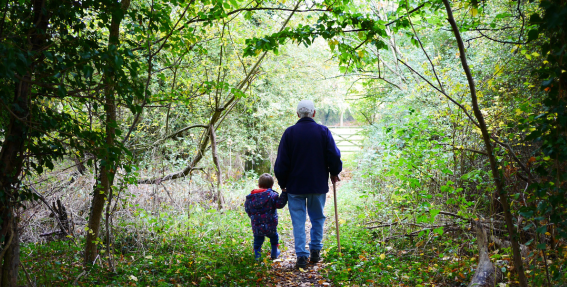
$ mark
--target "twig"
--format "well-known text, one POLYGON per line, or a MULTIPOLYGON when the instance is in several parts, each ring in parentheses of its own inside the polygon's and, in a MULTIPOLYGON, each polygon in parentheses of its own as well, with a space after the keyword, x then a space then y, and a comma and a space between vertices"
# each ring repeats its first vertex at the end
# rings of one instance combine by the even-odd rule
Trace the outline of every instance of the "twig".
POLYGON ((450 146, 454 148, 454 150, 465 150, 480 154, 487 156, 487 153, 481 151, 468 148, 460 147, 462 148, 455 147, 454 145, 450 144, 438 143, 439 145, 450 146))
POLYGON ((88 273, 85 269, 84 271, 79 274, 74 281, 73 285, 77 285, 78 284, 78 280, 82 277, 88 273))
POLYGON ((493 141, 497 143, 508 150, 510 155, 511 155, 514 160, 515 161, 519 164, 522 170, 528 175, 528 179, 529 179, 528 183, 533 183, 533 177, 531 173, 527 167, 523 164, 515 154, 512 148, 509 144, 501 142, 493 136, 494 137, 491 137, 493 141))
POLYGON ((459 218, 466 221, 471 221, 471 219, 468 219, 454 213, 447 212, 443 211, 440 211, 439 214, 455 217, 459 218))
MULTIPOLYGON (((421 48, 428 60, 432 68, 435 77, 439 85, 439 88, 445 93, 444 87, 443 86, 438 76, 434 65, 424 47, 420 38, 415 29, 411 20, 410 13, 408 10, 407 16, 408 20, 416 38, 421 48)), ((409 5, 408 1, 406 0, 406 9, 408 9, 409 5)))
POLYGON ((24 271, 27 280, 30 285, 30 286, 35 287, 35 284, 32 283, 30 276, 27 270, 24 265, 23 261, 20 260, 20 265, 24 271))
POLYGON ((172 202, 174 201, 170 193, 166 187, 163 183, 164 182, 160 182, 160 183, 163 187, 169 197, 172 201, 172 202))
POLYGON ((425 81, 432 87, 443 95, 460 108, 467 116, 475 126, 480 127, 478 122, 470 115, 464 106, 459 103, 439 88, 431 83, 430 81, 425 78, 402 60, 400 59, 397 60, 403 64, 414 73, 416 74, 425 81))
POLYGON ((192 125, 181 129, 166 136, 158 140, 151 144, 135 149, 134 151, 141 151, 149 148, 150 147, 154 146, 168 139, 176 137, 180 135, 184 132, 190 129, 201 127, 199 128, 208 128, 208 125, 198 124, 195 125, 192 125))

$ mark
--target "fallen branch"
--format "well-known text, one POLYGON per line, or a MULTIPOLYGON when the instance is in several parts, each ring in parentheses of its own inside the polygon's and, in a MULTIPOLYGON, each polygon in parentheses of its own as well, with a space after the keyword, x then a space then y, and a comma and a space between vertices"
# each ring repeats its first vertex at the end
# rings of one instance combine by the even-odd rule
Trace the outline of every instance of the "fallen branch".
POLYGON ((71 235, 70 233, 65 227, 65 226, 61 221, 58 216, 57 217, 58 212, 52 208, 45 198, 40 194, 39 194, 31 185, 30 188, 35 195, 42 201, 55 216, 54 217, 58 223, 59 226, 61 230, 60 232, 61 232, 65 235, 70 235, 73 236, 73 240, 75 236, 71 235))
POLYGON ((368 229, 373 229, 377 228, 386 227, 394 226, 400 223, 396 222, 394 223, 389 224, 377 225, 379 226, 365 227, 368 229))
POLYGON ((386 242, 390 240, 402 237, 413 237, 418 236, 420 232, 424 232, 430 230, 441 227, 443 227, 444 232, 462 229, 456 224, 449 224, 445 225, 438 225, 425 228, 418 230, 405 234, 400 234, 388 237, 382 241, 386 242))
MULTIPOLYGON (((510 248, 512 245, 510 241, 504 240, 497 237, 493 235, 491 235, 490 238, 492 242, 494 242, 495 245, 500 248, 510 248)), ((520 244, 520 248, 521 254, 523 258, 527 259, 529 253, 529 249, 526 245, 520 244)))

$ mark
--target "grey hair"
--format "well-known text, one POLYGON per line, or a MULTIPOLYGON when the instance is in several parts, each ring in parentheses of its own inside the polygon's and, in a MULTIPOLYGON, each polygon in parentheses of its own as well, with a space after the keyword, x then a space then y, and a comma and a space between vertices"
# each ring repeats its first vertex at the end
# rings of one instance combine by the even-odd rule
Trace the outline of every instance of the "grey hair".
POLYGON ((297 113, 300 118, 311 117, 312 117, 315 110, 313 102, 309 100, 302 100, 298 105, 297 109, 297 113))

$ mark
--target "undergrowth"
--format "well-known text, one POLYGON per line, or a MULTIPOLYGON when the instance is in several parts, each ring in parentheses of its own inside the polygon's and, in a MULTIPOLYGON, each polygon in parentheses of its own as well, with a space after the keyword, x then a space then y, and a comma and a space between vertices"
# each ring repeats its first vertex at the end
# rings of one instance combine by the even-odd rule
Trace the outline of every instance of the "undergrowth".
MULTIPOLYGON (((152 212, 140 207, 133 207, 134 220, 116 223, 116 236, 111 249, 116 272, 109 272, 109 264, 105 246, 99 248, 101 255, 91 269, 84 270, 82 266, 84 239, 80 238, 75 245, 72 240, 41 243, 23 244, 21 250, 23 265, 26 270, 20 269, 20 284, 28 284, 28 278, 37 286, 69 286, 74 285, 89 286, 257 286, 267 275, 267 265, 254 261, 252 249, 252 236, 249 219, 242 207, 220 211, 206 207, 196 207, 192 210, 190 218, 183 212, 164 205, 161 212, 152 212)), ((243 200, 243 190, 232 191, 235 200, 243 200)), ((252 184, 250 180, 245 186, 252 184)))
MULTIPOLYGON (((341 246, 342 254, 338 253, 334 225, 334 221, 328 223, 325 253, 327 265, 323 272, 338 286, 467 286, 474 274, 478 263, 478 250, 475 238, 468 225, 463 225, 460 230, 448 231, 444 233, 424 232, 413 237, 407 237, 400 235, 409 231, 394 226, 372 229, 367 227, 379 225, 376 221, 396 223, 396 211, 383 194, 368 195, 358 188, 355 180, 351 180, 340 188, 338 198, 341 246), (383 239, 397 235, 401 236, 385 241, 383 239)), ((511 248, 502 249, 490 248, 490 258, 494 265, 502 274, 498 286, 516 286, 516 276, 513 270, 511 248)), ((543 263, 541 255, 531 252, 528 256, 527 275, 531 282, 546 285, 545 273, 541 272, 543 263)), ((330 210, 327 218, 334 218, 334 210, 330 210)), ((554 258, 562 262, 561 258, 554 258)))

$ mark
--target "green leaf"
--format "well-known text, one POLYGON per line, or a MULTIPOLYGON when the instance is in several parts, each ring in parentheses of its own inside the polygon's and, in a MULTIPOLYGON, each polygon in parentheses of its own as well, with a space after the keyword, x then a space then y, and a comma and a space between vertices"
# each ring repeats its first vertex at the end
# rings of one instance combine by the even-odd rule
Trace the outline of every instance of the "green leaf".
POLYGON ((440 212, 440 210, 438 209, 432 209, 431 208, 430 213, 431 218, 435 218, 440 212))

